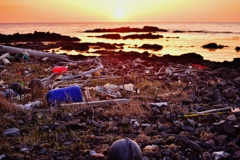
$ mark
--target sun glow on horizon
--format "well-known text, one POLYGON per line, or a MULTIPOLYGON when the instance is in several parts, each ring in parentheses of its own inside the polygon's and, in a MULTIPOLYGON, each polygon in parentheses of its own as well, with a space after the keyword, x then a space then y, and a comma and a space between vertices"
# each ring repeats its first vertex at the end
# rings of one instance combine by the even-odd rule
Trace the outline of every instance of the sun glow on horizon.
POLYGON ((124 8, 116 8, 114 14, 115 18, 118 20, 122 20, 126 18, 125 15, 126 17, 126 13, 124 8))
POLYGON ((218 1, 218 7, 215 7, 216 5, 215 1, 203 0, 183 0, 153 0, 149 1, 143 0, 91 0, 86 1, 84 0, 68 0, 70 1, 62 0, 55 1, 43 0, 36 0, 32 1, 26 0, 0 0, 0 23, 42 22, 86 22, 104 22, 108 21, 115 22, 115 21, 122 22, 126 21, 127 22, 175 22, 239 22, 239 16, 240 12, 239 8, 240 4, 240 0, 218 1))

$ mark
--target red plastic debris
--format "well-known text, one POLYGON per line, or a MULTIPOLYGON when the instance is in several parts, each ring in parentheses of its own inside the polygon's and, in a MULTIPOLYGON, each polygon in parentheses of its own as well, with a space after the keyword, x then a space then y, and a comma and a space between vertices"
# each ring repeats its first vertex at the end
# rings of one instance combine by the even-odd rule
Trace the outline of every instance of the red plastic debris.
POLYGON ((63 66, 55 66, 52 70, 52 72, 58 72, 56 73, 60 74, 64 71, 68 72, 67 71, 69 70, 65 67, 63 66))
POLYGON ((208 67, 198 64, 192 64, 192 68, 193 67, 200 69, 204 69, 208 68, 208 67))

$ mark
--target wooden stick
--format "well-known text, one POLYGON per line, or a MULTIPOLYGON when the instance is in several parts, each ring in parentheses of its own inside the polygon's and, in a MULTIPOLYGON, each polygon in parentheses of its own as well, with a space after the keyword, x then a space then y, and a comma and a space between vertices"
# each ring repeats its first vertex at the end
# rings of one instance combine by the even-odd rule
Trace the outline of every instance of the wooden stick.
POLYGON ((0 61, 8 57, 9 56, 11 55, 8 53, 6 53, 0 56, 0 61))
POLYGON ((96 59, 100 62, 94 62, 98 65, 97 68, 93 69, 92 69, 88 71, 83 72, 76 75, 72 75, 68 76, 62 78, 62 80, 69 80, 81 77, 85 75, 93 74, 94 73, 100 70, 104 67, 101 63, 99 59, 96 59))
POLYGON ((43 57, 43 58, 46 57, 52 58, 52 59, 64 61, 70 62, 73 61, 69 59, 67 55, 63 55, 59 54, 46 52, 33 50, 29 49, 24 49, 15 47, 0 45, 0 51, 4 52, 8 52, 12 54, 17 54, 21 53, 28 52, 30 56, 43 57))
POLYGON ((130 99, 113 99, 109 100, 105 100, 97 101, 81 102, 75 103, 64 104, 60 104, 61 107, 84 107, 89 106, 91 107, 106 106, 117 104, 128 104, 130 101, 130 99))

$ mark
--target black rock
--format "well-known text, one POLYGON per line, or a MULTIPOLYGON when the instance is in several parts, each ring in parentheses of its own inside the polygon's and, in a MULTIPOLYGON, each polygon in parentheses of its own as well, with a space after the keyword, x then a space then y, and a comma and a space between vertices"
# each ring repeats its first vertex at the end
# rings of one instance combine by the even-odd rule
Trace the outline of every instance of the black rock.
POLYGON ((227 46, 219 45, 218 45, 215 43, 210 43, 202 46, 203 48, 212 49, 221 49, 227 46))
POLYGON ((240 47, 237 46, 235 49, 236 51, 240 51, 240 47))
POLYGON ((186 146, 191 149, 199 153, 203 152, 202 151, 202 149, 196 142, 192 141, 188 141, 187 143, 186 141, 186 146))

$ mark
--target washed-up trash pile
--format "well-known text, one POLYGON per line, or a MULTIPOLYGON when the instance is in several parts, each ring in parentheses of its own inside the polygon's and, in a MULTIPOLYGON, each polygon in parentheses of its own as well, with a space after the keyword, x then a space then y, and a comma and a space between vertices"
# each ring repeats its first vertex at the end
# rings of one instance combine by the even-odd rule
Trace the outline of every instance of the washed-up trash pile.
POLYGON ((8 114, 7 118, 11 117, 16 124, 10 123, 2 126, 1 140, 3 144, 8 144, 7 140, 13 138, 21 139, 11 146, 9 150, 2 148, 0 157, 5 158, 16 154, 7 154, 13 151, 23 156, 37 155, 44 159, 120 159, 125 156, 125 159, 217 159, 240 159, 239 121, 240 115, 239 87, 240 77, 239 68, 220 67, 213 63, 180 63, 173 61, 150 60, 141 56, 119 59, 112 56, 108 57, 88 58, 81 61, 70 60, 63 56, 60 60, 53 57, 34 57, 32 51, 25 52, 19 51, 14 53, 10 52, 0 56, 2 63, 0 75, 2 79, 0 82, 2 99, 27 112, 27 114, 18 119, 12 114, 8 114), (25 64, 40 62, 49 63, 47 68, 35 69, 27 66, 22 70, 10 70, 15 62, 25 64), (21 77, 7 83, 10 76, 21 77), (25 135, 34 135, 35 139, 28 140, 25 135), (23 127, 36 126, 36 130, 23 127), (40 140, 36 137, 43 137, 44 134, 44 140, 40 140))

